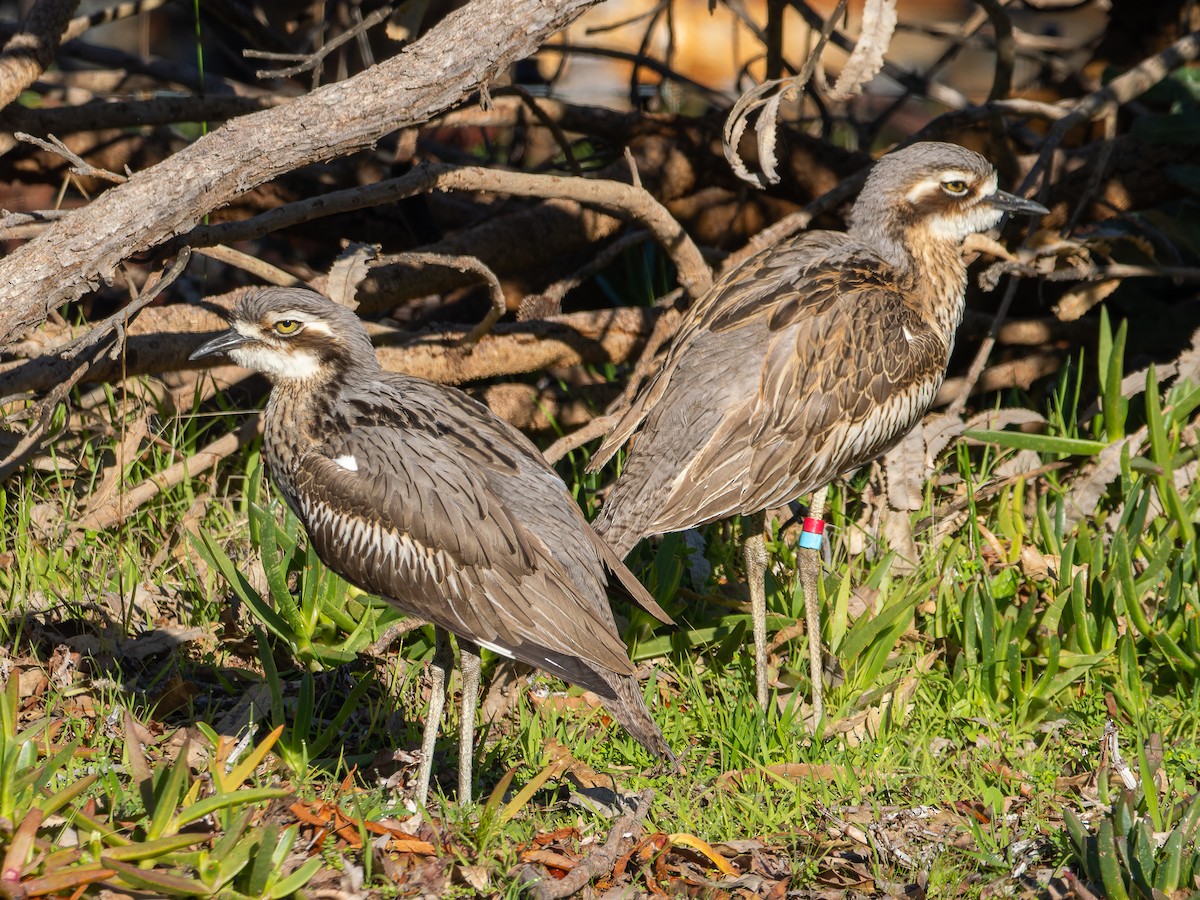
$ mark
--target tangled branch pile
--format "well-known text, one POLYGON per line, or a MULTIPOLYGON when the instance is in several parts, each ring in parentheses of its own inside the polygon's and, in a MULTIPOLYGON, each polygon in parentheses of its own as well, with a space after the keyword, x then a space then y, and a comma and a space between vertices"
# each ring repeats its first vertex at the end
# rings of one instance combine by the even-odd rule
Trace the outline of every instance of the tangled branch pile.
MULTIPOLYGON (((456 4, 329 4, 325 20, 313 22, 287 4, 206 3, 197 21, 154 0, 73 19, 73 3, 43 0, 10 36, 0 61, 5 214, 0 219, 0 392, 8 422, 0 437, 0 478, 39 458, 67 406, 86 415, 90 395, 69 399, 76 384, 152 384, 154 411, 181 409, 239 381, 236 369, 201 377, 187 369, 187 356, 247 284, 305 283, 388 323, 375 326, 386 366, 475 388, 505 417, 532 431, 581 426, 617 395, 593 365, 634 361, 674 302, 682 305, 711 283, 711 270, 815 221, 835 228, 873 150, 902 140, 939 139, 971 145, 995 161, 1008 182, 1053 210, 1014 258, 984 241, 980 254, 1003 256, 983 274, 986 288, 1007 273, 1037 277, 992 296, 977 288, 956 365, 940 401, 961 413, 973 394, 1033 385, 1094 332, 1085 312, 1115 292, 1129 304, 1145 292, 1133 282, 1150 277, 1157 303, 1194 291, 1197 214, 1170 207, 1199 183, 1195 132, 1186 130, 1199 93, 1191 64, 1200 51, 1194 3, 1160 2, 1152 14, 1124 0, 981 2, 965 23, 948 23, 871 0, 862 19, 820 15, 803 0, 767 3, 763 21, 748 4, 728 2, 717 11, 756 46, 730 86, 707 86, 687 71, 675 30, 686 5, 662 0, 626 22, 602 6, 587 13, 592 30, 561 32, 596 0, 485 0, 456 4), (591 106, 570 100, 569 75, 594 58, 616 59, 629 71, 632 109, 591 106), (124 15, 160 53, 134 53, 91 42, 94 27, 124 15), (650 301, 624 273, 648 260, 657 267, 650 301), (170 259, 192 250, 192 261, 173 284, 157 284, 170 259), (263 55, 295 65, 255 72, 263 55), (917 62, 916 44, 938 51, 917 62), (617 48, 631 34, 638 50, 617 48), (842 71, 831 87, 824 68, 842 71)), ((215 437, 202 458, 208 466, 254 436, 253 428, 215 437)), ((197 467, 181 459, 136 495, 146 500, 197 467)), ((116 524, 117 512, 101 507, 91 526, 116 524)), ((149 430, 130 449, 154 442, 149 430)))

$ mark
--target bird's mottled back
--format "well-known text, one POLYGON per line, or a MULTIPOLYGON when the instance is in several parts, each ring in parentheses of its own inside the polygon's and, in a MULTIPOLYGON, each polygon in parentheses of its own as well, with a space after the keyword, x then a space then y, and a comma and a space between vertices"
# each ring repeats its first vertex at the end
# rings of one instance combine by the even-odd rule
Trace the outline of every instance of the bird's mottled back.
POLYGON ((810 232, 760 252, 726 275, 686 313, 658 375, 643 389, 593 458, 594 469, 632 438, 630 455, 595 524, 623 555, 643 536, 688 528, 738 513, 747 514, 776 506, 820 486, 888 449, 922 417, 942 381, 963 309, 967 273, 960 249, 965 236, 996 225, 1006 210, 1041 208, 997 190, 995 171, 982 156, 953 144, 920 143, 881 158, 875 165, 852 211, 849 232, 810 232))

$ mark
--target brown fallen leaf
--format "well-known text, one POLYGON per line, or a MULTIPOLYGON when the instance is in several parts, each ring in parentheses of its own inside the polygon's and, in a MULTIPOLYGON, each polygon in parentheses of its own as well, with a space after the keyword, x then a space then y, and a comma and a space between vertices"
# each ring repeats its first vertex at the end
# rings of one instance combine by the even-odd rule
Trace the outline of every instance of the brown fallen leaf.
POLYGON ((555 869, 565 873, 571 871, 578 863, 578 858, 573 858, 561 852, 550 850, 537 849, 523 852, 520 857, 523 862, 539 864, 551 869, 555 869))

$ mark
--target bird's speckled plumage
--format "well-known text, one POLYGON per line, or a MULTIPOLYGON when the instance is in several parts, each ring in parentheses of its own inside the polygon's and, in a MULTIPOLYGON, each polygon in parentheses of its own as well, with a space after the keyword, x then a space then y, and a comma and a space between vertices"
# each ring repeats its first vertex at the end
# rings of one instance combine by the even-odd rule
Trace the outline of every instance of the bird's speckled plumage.
POLYGON ((669 759, 670 751, 649 715, 609 607, 605 585, 611 572, 617 588, 666 622, 669 618, 587 523, 562 482, 526 437, 462 392, 381 369, 362 324, 353 312, 307 290, 268 288, 251 295, 232 312, 232 330, 249 342, 226 350, 235 361, 268 373, 274 382, 266 412, 264 454, 270 476, 305 527, 320 559, 350 582, 470 642, 501 652, 599 693, 617 719, 652 752, 669 759), (280 321, 295 329, 287 336, 276 331, 280 321))
POLYGON ((873 169, 853 210, 849 232, 810 232, 756 254, 727 274, 688 311, 666 353, 662 369, 638 395, 591 462, 596 469, 632 437, 630 455, 595 524, 619 555, 625 555, 644 536, 682 530, 737 514, 750 514, 781 505, 874 458, 897 442, 926 413, 943 379, 963 310, 967 274, 960 247, 966 235, 996 225, 1006 208, 1032 210, 1034 205, 997 191, 995 172, 983 157, 956 145, 924 142, 882 158, 873 169))

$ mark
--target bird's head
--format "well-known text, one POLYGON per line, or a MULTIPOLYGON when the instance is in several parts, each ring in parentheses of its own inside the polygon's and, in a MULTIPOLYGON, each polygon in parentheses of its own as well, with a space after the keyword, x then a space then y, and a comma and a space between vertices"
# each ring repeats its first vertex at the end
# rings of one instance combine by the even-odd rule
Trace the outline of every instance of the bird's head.
POLYGON ((850 233, 859 236, 902 241, 907 244, 915 240, 933 240, 959 244, 971 233, 986 231, 996 225, 1007 212, 1045 214, 1049 211, 1040 204, 998 189, 996 171, 984 157, 958 145, 939 142, 921 142, 884 156, 874 165, 850 216, 850 233))
POLYGON ((237 364, 264 374, 274 382, 322 380, 352 367, 378 367, 376 357, 365 328, 353 311, 309 290, 294 288, 268 287, 249 294, 235 306, 229 316, 230 328, 204 343, 190 355, 191 361, 223 353, 237 364))

